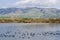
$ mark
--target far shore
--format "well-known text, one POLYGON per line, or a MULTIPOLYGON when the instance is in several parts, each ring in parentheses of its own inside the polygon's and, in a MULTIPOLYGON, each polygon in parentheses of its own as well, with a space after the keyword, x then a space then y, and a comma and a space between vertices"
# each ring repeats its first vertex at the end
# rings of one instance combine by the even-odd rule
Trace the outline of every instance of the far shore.
POLYGON ((60 23, 60 18, 0 18, 0 23, 60 23))

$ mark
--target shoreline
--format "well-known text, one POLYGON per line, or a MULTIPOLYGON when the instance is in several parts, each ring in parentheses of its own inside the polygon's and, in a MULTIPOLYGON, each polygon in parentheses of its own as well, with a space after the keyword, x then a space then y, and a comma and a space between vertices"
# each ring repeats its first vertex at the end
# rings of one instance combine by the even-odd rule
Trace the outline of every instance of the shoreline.
POLYGON ((0 18, 0 23, 60 23, 60 18, 0 18))

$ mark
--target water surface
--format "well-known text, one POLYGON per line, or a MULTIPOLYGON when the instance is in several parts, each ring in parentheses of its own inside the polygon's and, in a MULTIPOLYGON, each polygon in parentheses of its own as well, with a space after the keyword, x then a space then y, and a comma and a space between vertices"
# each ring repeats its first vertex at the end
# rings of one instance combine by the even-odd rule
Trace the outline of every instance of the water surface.
POLYGON ((0 23, 0 40, 60 40, 60 24, 55 24, 51 23, 53 24, 45 23, 0 23))

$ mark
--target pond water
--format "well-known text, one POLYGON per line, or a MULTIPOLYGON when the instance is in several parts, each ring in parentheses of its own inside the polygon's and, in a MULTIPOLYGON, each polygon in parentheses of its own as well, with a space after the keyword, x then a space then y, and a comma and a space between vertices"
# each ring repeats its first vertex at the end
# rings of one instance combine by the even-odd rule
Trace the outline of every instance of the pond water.
POLYGON ((0 40, 60 40, 60 24, 56 24, 50 23, 52 24, 46 23, 0 23, 0 40))

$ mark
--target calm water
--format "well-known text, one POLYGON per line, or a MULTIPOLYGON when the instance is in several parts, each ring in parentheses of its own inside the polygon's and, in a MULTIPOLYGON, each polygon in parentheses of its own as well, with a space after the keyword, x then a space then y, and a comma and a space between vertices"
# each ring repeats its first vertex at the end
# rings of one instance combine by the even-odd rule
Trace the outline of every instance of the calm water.
POLYGON ((60 40, 60 24, 55 24, 41 23, 0 23, 0 40, 60 40))

